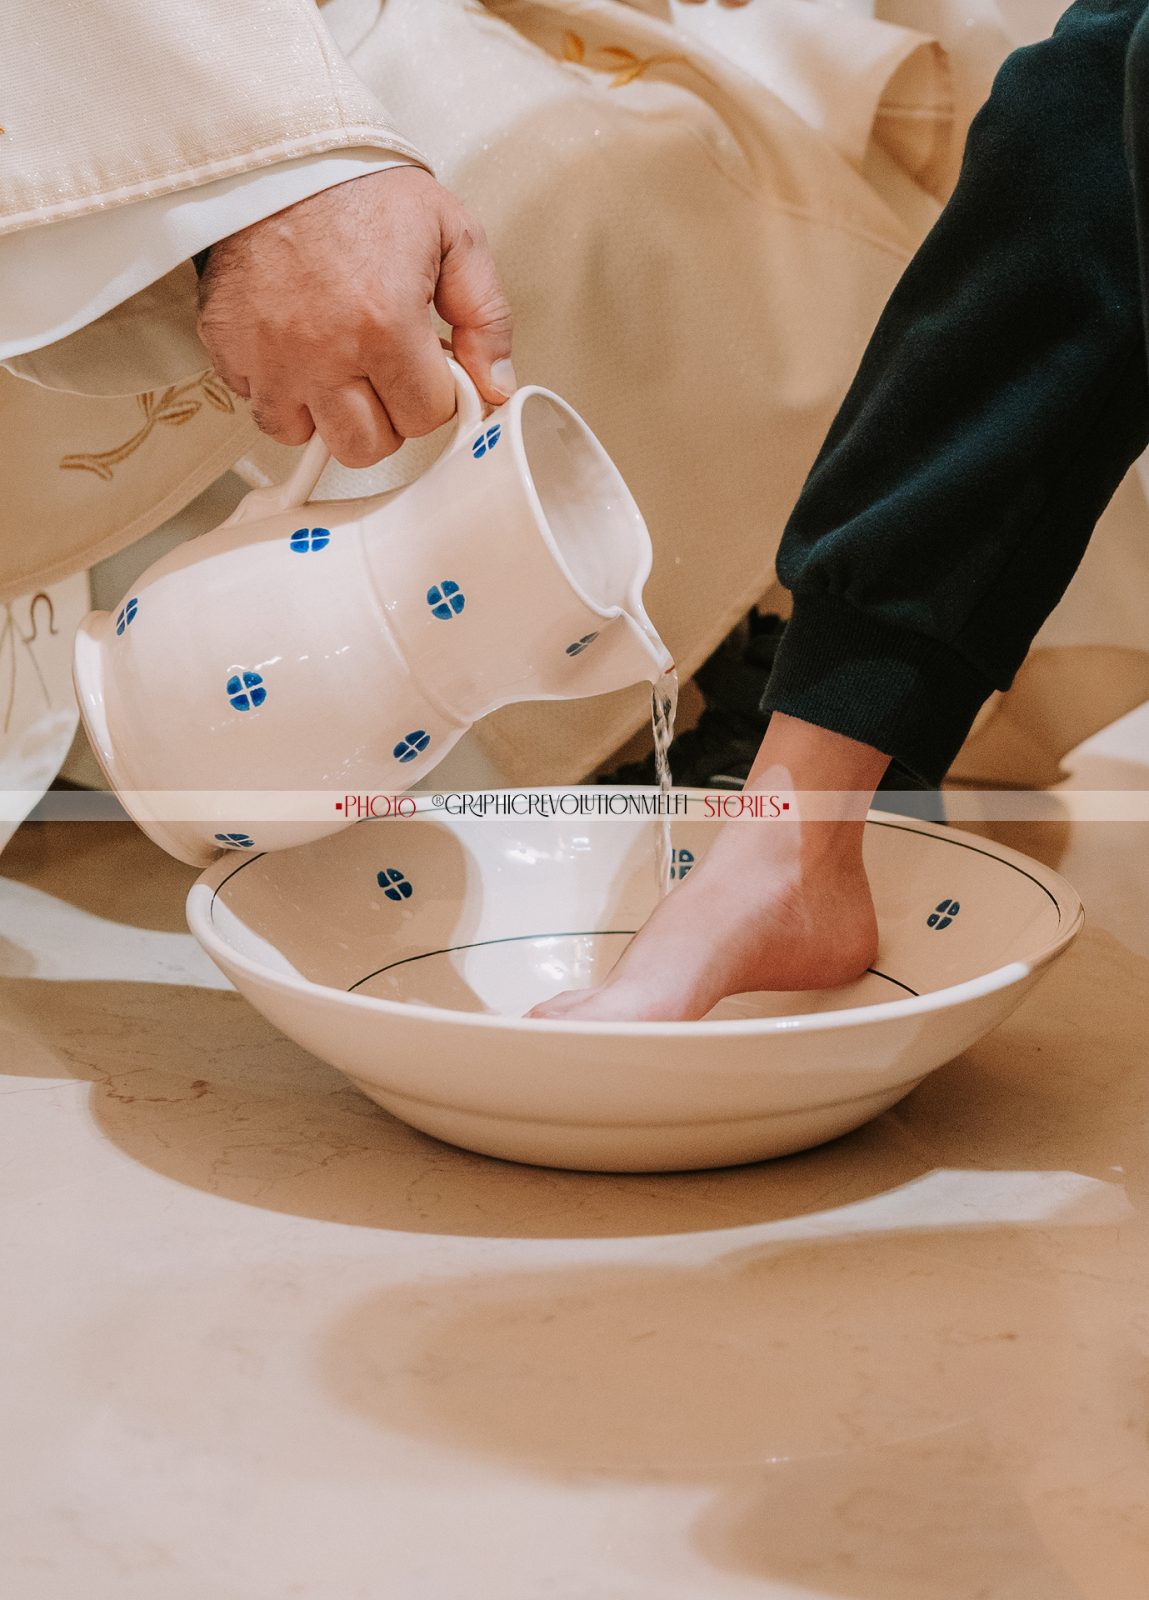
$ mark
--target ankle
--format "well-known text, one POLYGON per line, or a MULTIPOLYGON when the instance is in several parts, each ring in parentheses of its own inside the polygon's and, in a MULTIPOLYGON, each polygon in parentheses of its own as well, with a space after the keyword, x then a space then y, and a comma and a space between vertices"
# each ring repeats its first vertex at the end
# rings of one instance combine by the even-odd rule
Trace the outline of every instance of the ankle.
POLYGON ((890 756, 862 743, 776 711, 745 785, 749 789, 789 790, 799 798, 803 792, 820 798, 817 808, 819 816, 858 820, 864 818, 866 806, 889 765, 890 756))
POLYGON ((831 821, 817 820, 798 822, 799 837, 797 853, 802 875, 849 872, 862 869, 863 861, 864 821, 831 821))

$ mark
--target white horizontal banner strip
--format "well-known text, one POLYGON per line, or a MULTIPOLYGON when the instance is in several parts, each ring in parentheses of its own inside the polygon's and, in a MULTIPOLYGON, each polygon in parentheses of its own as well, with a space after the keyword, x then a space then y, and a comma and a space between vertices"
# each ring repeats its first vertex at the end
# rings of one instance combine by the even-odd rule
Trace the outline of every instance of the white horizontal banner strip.
POLYGON ((60 789, 40 797, 26 790, 0 790, 0 822, 69 822, 127 820, 132 813, 158 822, 247 823, 268 822, 332 824, 372 819, 433 820, 447 816, 487 821, 510 816, 541 819, 636 820, 663 817, 693 822, 751 821, 764 825, 798 820, 821 821, 863 816, 869 808, 954 823, 1029 822, 1149 822, 1149 790, 1081 789, 1050 791, 974 789, 881 791, 875 797, 864 791, 809 791, 655 790, 584 786, 562 789, 335 793, 331 791, 266 790, 250 791, 125 791, 121 798, 108 791, 60 789))

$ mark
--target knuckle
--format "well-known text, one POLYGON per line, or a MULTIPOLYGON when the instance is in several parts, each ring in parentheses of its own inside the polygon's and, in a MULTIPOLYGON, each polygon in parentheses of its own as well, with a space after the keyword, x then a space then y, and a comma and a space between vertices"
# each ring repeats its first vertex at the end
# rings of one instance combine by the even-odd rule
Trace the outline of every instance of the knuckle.
POLYGON ((453 413, 449 407, 435 407, 427 406, 414 409, 403 417, 401 432, 405 438, 419 438, 427 436, 446 424, 450 420, 453 413))
POLYGON ((427 397, 422 405, 417 409, 415 419, 416 426, 411 433, 411 437, 420 437, 433 432, 450 422, 455 412, 455 399, 452 391, 445 399, 436 401, 433 397, 427 397))
POLYGON ((438 359, 433 363, 407 363, 402 370, 391 372, 376 380, 376 389, 385 406, 395 431, 403 438, 419 438, 434 432, 449 421, 454 414, 455 404, 453 389, 444 366, 438 371, 438 359))
POLYGON ((394 453, 400 443, 397 439, 393 441, 377 436, 369 438, 364 435, 342 433, 330 442, 331 452, 341 464, 350 468, 366 468, 376 464, 380 460, 394 453))
POLYGON ((278 308, 258 316, 253 323, 251 336, 254 345, 272 359, 281 351, 293 351, 299 359, 305 358, 315 338, 315 331, 290 311, 278 308))
POLYGON ((239 373, 214 363, 213 369, 228 391, 239 398, 246 400, 250 398, 250 386, 246 379, 239 373))
POLYGON ((361 351, 388 347, 397 344, 403 337, 410 320, 399 308, 388 302, 372 302, 362 306, 357 320, 360 336, 361 351))
POLYGON ((398 448, 401 441, 383 421, 359 414, 358 409, 328 402, 319 404, 325 419, 324 436, 332 453, 341 464, 349 467, 362 468, 371 466, 398 448))
POLYGON ((275 439, 279 439, 280 425, 274 414, 269 412, 257 403, 253 403, 251 410, 253 419, 261 432, 275 439))
POLYGON ((196 335, 209 352, 213 354, 224 345, 223 330, 219 320, 209 308, 202 308, 196 318, 196 335))
POLYGON ((509 303, 500 292, 489 297, 479 305, 475 319, 475 326, 497 339, 509 342, 513 331, 513 316, 509 303))
POLYGON ((252 404, 252 416, 261 431, 278 442, 289 445, 303 442, 308 435, 300 418, 286 414, 271 402, 255 400, 252 404))

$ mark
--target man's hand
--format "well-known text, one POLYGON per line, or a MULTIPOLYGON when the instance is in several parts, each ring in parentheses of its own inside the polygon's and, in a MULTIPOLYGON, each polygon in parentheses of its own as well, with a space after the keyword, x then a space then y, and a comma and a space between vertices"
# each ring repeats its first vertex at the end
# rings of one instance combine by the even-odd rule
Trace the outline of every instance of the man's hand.
POLYGON ((498 404, 516 388, 511 358, 511 313, 482 230, 451 195, 420 167, 399 167, 364 176, 322 191, 213 245, 200 286, 199 334, 221 376, 239 395, 250 399, 260 429, 283 444, 300 445, 317 429, 337 460, 350 467, 366 467, 397 450, 405 438, 423 436, 448 421, 454 410, 453 383, 429 315, 432 304, 453 330, 454 353, 488 401, 498 404))

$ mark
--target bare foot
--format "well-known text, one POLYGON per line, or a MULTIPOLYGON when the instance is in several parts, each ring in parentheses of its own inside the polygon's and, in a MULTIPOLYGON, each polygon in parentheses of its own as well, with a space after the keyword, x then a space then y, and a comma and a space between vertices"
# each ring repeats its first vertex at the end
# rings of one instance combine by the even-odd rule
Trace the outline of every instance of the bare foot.
POLYGON ((740 823, 727 826, 704 861, 662 901, 600 988, 566 992, 527 1013, 535 1018, 593 1020, 684 1020, 700 1018, 726 995, 764 990, 799 990, 835 987, 854 980, 871 965, 877 950, 877 925, 861 855, 860 826, 844 838, 835 824, 808 824, 805 848, 798 854, 779 836, 801 825, 740 823), (808 835, 819 828, 835 835, 812 848, 808 835))
POLYGON ((862 857, 865 805, 888 763, 888 756, 867 745, 775 712, 746 787, 789 792, 794 796, 793 819, 726 824, 703 861, 661 902, 600 987, 563 993, 528 1012, 532 1018, 604 1021, 698 1019, 728 995, 757 991, 822 989, 840 986, 859 977, 876 958, 878 931, 862 857), (820 803, 807 807, 798 796, 820 792, 820 803))

